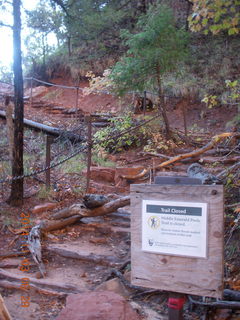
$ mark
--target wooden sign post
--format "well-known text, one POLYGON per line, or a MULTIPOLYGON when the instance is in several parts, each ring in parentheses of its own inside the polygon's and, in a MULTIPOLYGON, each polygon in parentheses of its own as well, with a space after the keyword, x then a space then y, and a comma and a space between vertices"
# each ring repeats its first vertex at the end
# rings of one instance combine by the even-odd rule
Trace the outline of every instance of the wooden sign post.
POLYGON ((223 238, 224 234, 223 225, 223 186, 219 185, 131 185, 131 269, 132 284, 140 286, 194 295, 222 298, 223 288, 223 238))

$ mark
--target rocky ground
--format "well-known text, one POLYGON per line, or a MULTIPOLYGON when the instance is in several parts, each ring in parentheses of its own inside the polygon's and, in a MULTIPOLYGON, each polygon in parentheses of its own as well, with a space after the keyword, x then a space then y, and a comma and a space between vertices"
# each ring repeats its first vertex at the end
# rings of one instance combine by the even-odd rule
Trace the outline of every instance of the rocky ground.
MULTIPOLYGON (((145 290, 132 286, 130 280, 131 275, 130 254, 130 207, 124 207, 109 215, 101 217, 83 218, 73 225, 63 229, 46 233, 42 241, 43 247, 43 259, 48 275, 43 279, 39 278, 39 270, 32 259, 28 274, 21 271, 23 257, 18 255, 22 239, 17 230, 20 224, 22 212, 29 213, 32 225, 36 224, 52 215, 59 210, 82 200, 81 194, 74 193, 71 187, 79 177, 63 176, 67 188, 62 188, 60 180, 59 188, 51 193, 50 197, 43 199, 37 197, 39 186, 36 180, 26 178, 26 197, 22 208, 13 208, 5 203, 10 186, 1 185, 0 228, 0 291, 13 320, 51 320, 55 319, 84 320, 100 319, 104 320, 131 319, 161 320, 168 319, 167 292, 145 290), (20 290, 22 276, 30 278, 30 287, 27 293, 31 301, 29 307, 21 308, 21 297, 24 291, 20 290)), ((110 112, 114 114, 124 109, 124 102, 107 94, 84 96, 80 93, 76 104, 76 91, 69 89, 60 89, 56 87, 39 87, 33 90, 33 104, 28 100, 25 107, 25 117, 38 122, 62 128, 74 127, 80 121, 76 116, 76 106, 80 109, 78 114, 87 114, 95 112, 110 112)), ((146 165, 151 166, 161 163, 162 159, 140 154, 141 148, 111 156, 111 160, 116 165, 112 168, 97 166, 92 167, 90 193, 101 193, 118 197, 129 193, 129 184, 119 178, 123 172, 128 174, 139 173, 146 165)), ((169 116, 172 127, 183 130, 183 106, 187 111, 187 121, 193 137, 208 142, 213 135, 226 131, 226 123, 236 114, 236 110, 223 107, 202 110, 201 103, 182 99, 169 106, 169 116)), ((236 215, 231 207, 232 203, 239 202, 239 186, 235 186, 226 191, 228 209, 226 209, 226 238, 231 240, 225 259, 226 276, 225 286, 238 291, 240 287, 239 258, 239 228, 233 228, 236 215)), ((240 319, 239 311, 229 310, 209 312, 206 317, 206 309, 192 306, 187 301, 184 308, 184 319, 240 319)), ((203 157, 202 163, 207 165, 209 170, 215 174, 222 171, 226 164, 219 162, 216 166, 216 155, 209 154, 203 157)), ((189 164, 181 162, 163 169, 165 175, 185 175, 189 164)), ((166 151, 170 157, 195 147, 184 144, 166 151)), ((71 82, 55 78, 55 82, 71 86, 71 82)), ((154 178, 150 177, 145 183, 152 183, 154 178)), ((5 126, 4 120, 0 120, 0 127, 5 126)), ((218 154, 219 161, 223 155, 218 154)), ((82 88, 88 84, 82 83, 82 88)), ((29 89, 24 95, 29 95, 29 89)))

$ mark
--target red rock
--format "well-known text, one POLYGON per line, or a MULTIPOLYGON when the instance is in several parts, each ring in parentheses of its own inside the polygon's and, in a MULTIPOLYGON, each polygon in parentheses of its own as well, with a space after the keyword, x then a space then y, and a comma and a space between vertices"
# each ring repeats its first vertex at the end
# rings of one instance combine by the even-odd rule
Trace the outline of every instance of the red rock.
POLYGON ((55 209, 58 205, 58 203, 47 203, 39 205, 38 205, 34 207, 31 211, 35 214, 44 212, 46 211, 55 209))
MULTIPOLYGON (((115 171, 115 169, 114 168, 98 167, 91 167, 90 170, 90 176, 91 180, 97 181, 100 182, 107 182, 114 183, 115 171)), ((87 171, 85 169, 83 172, 83 173, 85 176, 87 171)))
POLYGON ((103 291, 97 292, 85 292, 87 293, 69 295, 67 298, 66 306, 60 313, 56 320, 126 320, 141 320, 140 316, 136 313, 128 302, 121 296, 113 292, 103 291))
POLYGON ((91 181, 90 187, 88 191, 90 193, 108 194, 111 193, 125 193, 129 191, 129 187, 119 187, 107 185, 99 183, 93 182, 91 181))

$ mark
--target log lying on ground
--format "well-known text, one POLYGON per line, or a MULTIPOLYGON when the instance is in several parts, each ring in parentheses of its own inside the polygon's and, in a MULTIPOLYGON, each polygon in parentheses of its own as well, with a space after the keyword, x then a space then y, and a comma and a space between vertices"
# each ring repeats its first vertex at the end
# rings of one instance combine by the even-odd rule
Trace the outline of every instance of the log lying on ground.
MULTIPOLYGON (((66 297, 67 293, 46 289, 41 288, 34 284, 30 283, 29 282, 29 287, 32 288, 41 294, 54 296, 61 297, 66 297)), ((0 280, 0 286, 1 288, 10 289, 23 290, 22 288, 22 284, 19 282, 10 281, 4 280, 0 280)), ((1 320, 1 316, 0 318, 1 320)))
POLYGON ((55 230, 63 228, 76 222, 80 219, 84 217, 93 217, 106 215, 115 211, 119 208, 126 206, 130 204, 130 196, 126 196, 121 198, 111 201, 99 207, 92 209, 87 209, 81 204, 75 204, 68 208, 62 210, 54 214, 51 221, 47 220, 43 221, 38 225, 32 228, 30 232, 28 242, 30 251, 33 257, 35 262, 36 262, 43 277, 46 275, 45 268, 41 258, 41 252, 40 237, 42 232, 46 232, 55 230), (31 235, 36 233, 34 232, 37 231, 36 239, 31 240, 31 235))
POLYGON ((119 208, 125 206, 130 205, 130 196, 126 196, 121 198, 111 201, 107 203, 102 206, 92 209, 88 209, 84 208, 82 204, 75 204, 66 209, 64 209, 58 212, 52 216, 52 219, 56 219, 55 220, 73 216, 78 215, 79 218, 88 217, 93 217, 106 215, 113 212, 119 208))
MULTIPOLYGON (((52 221, 47 220, 43 221, 40 223, 41 231, 43 232, 47 232, 57 230, 65 227, 72 224, 76 223, 80 218, 80 216, 78 215, 74 215, 70 217, 65 219, 52 221)), ((68 209, 65 210, 68 211, 68 209)))
POLYGON ((95 254, 91 253, 89 254, 74 252, 68 250, 64 248, 56 248, 49 246, 44 250, 50 251, 49 252, 57 254, 63 257, 68 258, 79 260, 100 265, 112 267, 118 267, 122 266, 123 262, 122 260, 114 256, 102 255, 95 254))
MULTIPOLYGON (((78 293, 80 292, 79 288, 73 285, 69 284, 60 284, 56 282, 52 281, 43 280, 43 279, 38 280, 28 276, 29 280, 29 284, 33 285, 37 288, 47 290, 49 290, 60 293, 78 293)), ((12 282, 13 284, 17 284, 22 282, 22 275, 14 274, 8 271, 0 269, 0 277, 1 281, 5 280, 6 281, 12 282)))
MULTIPOLYGON (((155 167, 153 170, 159 170, 162 168, 181 160, 188 158, 192 158, 200 155, 213 148, 213 147, 224 139, 229 137, 240 138, 240 133, 230 132, 226 132, 228 133, 223 133, 215 136, 212 138, 210 142, 203 147, 188 153, 178 155, 178 156, 173 157, 168 160, 163 162, 155 167)), ((134 175, 122 175, 121 178, 129 180, 136 180, 143 177, 150 172, 151 169, 149 167, 148 169, 144 168, 142 172, 141 171, 138 175, 132 176, 134 175)))
POLYGON ((7 309, 3 299, 0 293, 0 319, 3 320, 10 320, 12 319, 7 309))
MULTIPOLYGON (((70 141, 77 142, 81 142, 84 140, 83 137, 80 136, 76 134, 70 132, 64 131, 58 128, 48 126, 34 121, 30 120, 24 118, 24 125, 31 128, 35 130, 42 131, 53 136, 57 136, 55 137, 61 136, 61 137, 69 139, 70 141)), ((0 110, 0 117, 5 118, 6 118, 6 112, 0 110)))

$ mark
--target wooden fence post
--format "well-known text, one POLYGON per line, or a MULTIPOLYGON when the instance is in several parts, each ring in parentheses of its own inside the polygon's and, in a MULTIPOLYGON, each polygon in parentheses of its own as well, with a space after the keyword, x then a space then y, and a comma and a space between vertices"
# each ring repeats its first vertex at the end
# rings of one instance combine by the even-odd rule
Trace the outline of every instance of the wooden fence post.
POLYGON ((146 109, 146 91, 144 91, 144 95, 143 106, 143 111, 145 117, 146 109))
POLYGON ((86 120, 88 128, 88 153, 87 158, 88 156, 87 163, 87 178, 86 189, 86 193, 88 193, 90 185, 91 166, 92 152, 92 130, 91 115, 87 116, 86 115, 86 120))
POLYGON ((31 76, 31 84, 30 97, 30 106, 32 109, 32 101, 33 103, 32 99, 33 100, 32 96, 33 86, 33 79, 31 76))
POLYGON ((77 116, 78 109, 78 105, 79 91, 79 87, 76 87, 76 101, 75 105, 76 113, 76 118, 77 116))
MULTIPOLYGON (((46 167, 49 167, 50 166, 51 158, 51 145, 53 141, 53 137, 52 137, 48 135, 47 134, 46 145, 46 167)), ((50 168, 46 170, 46 186, 48 190, 50 187, 50 174, 51 169, 50 168)))

